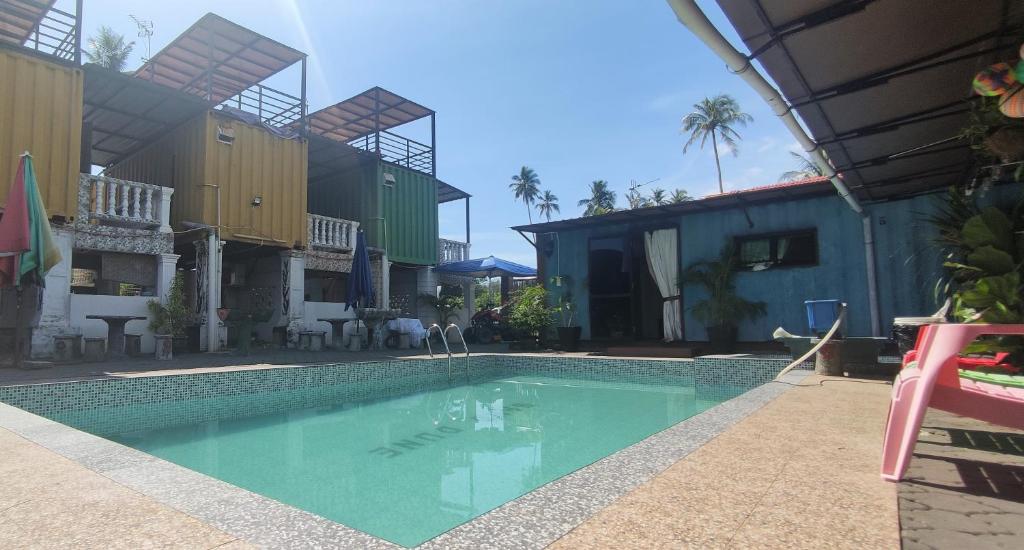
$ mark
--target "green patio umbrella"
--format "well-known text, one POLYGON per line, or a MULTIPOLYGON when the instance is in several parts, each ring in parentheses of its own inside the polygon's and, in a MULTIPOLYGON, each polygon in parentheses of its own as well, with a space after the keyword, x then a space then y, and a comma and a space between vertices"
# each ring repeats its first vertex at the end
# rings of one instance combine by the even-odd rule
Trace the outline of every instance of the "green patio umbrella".
POLYGON ((9 192, 3 216, 0 220, 0 287, 15 286, 17 298, 15 328, 15 365, 20 366, 22 358, 21 343, 24 325, 22 318, 23 287, 27 284, 43 286, 46 273, 62 259, 60 252, 54 241, 44 204, 38 189, 32 157, 27 151, 21 156, 16 175, 9 192))

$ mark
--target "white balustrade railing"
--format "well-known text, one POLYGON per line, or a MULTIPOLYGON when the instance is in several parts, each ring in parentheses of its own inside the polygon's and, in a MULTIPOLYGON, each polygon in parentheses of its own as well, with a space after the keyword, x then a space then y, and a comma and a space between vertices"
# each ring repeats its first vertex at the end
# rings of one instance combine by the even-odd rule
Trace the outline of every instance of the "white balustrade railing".
POLYGON ((469 259, 469 244, 462 242, 442 238, 438 240, 438 247, 439 263, 444 263, 461 261, 469 259))
POLYGON ((357 230, 359 226, 358 222, 313 214, 307 214, 308 241, 311 247, 339 250, 354 249, 356 241, 357 230))
POLYGON ((80 179, 79 209, 78 218, 82 221, 91 219, 121 225, 158 226, 160 231, 170 233, 170 203, 174 189, 170 188, 96 175, 81 174, 80 179))

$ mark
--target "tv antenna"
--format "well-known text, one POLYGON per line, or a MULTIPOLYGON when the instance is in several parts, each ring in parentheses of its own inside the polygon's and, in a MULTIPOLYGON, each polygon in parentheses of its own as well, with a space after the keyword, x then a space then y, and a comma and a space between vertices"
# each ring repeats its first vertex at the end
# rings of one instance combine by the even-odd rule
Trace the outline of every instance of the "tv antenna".
POLYGON ((138 32, 138 37, 145 39, 146 43, 146 56, 144 62, 149 61, 151 54, 151 38, 154 33, 153 28, 154 26, 152 21, 148 20, 142 20, 135 16, 130 14, 129 17, 134 21, 137 26, 138 32))
POLYGON ((656 178, 639 185, 635 179, 630 179, 630 184, 629 191, 635 191, 641 187, 651 184, 660 180, 660 178, 656 178))

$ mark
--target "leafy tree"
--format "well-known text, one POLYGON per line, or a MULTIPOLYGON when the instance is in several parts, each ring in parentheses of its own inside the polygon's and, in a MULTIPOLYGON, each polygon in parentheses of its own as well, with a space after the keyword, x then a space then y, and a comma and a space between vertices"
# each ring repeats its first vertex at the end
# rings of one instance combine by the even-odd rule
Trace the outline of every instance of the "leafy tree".
POLYGON ((649 198, 642 195, 638 189, 632 189, 625 195, 630 209, 637 209, 651 206, 651 202, 649 198))
POLYGON ((610 189, 607 181, 603 180, 595 180, 590 185, 591 198, 583 199, 578 202, 578 206, 585 207, 584 216, 591 216, 603 214, 615 211, 616 193, 610 189))
POLYGON ((684 154, 689 147, 699 140, 702 149, 710 136, 713 145, 719 184, 720 192, 724 192, 718 147, 719 139, 730 148, 734 155, 738 154, 738 146, 736 141, 742 139, 734 127, 745 126, 754 120, 750 115, 742 112, 737 102, 730 96, 726 94, 721 94, 712 98, 706 98, 694 105, 694 111, 684 117, 682 121, 682 131, 690 134, 689 138, 683 149, 684 154))
POLYGON ((532 225, 532 217, 531 206, 538 197, 540 181, 534 170, 526 166, 522 166, 519 174, 512 176, 513 183, 509 186, 514 192, 515 198, 523 201, 527 208, 529 221, 532 225))
POLYGON ((541 196, 539 201, 537 204, 537 208, 540 215, 545 216, 547 221, 550 222, 551 220, 552 213, 560 213, 560 208, 558 202, 558 197, 549 190, 545 190, 541 196))
POLYGON ((126 42, 124 37, 106 26, 101 26, 97 35, 88 39, 88 49, 86 53, 89 62, 117 71, 123 71, 134 46, 135 42, 126 42))
POLYGON ((553 323, 553 315, 559 311, 557 308, 551 308, 546 305, 548 294, 544 287, 540 285, 530 285, 516 292, 513 298, 509 320, 511 326, 535 339, 539 337, 553 323))
POLYGON ((674 204, 689 201, 694 199, 689 194, 685 189, 675 189, 670 197, 670 202, 674 204))
POLYGON ((780 181, 793 181, 807 178, 824 176, 823 172, 819 166, 807 156, 791 151, 790 153, 796 160, 798 164, 798 169, 785 172, 780 176, 780 181))
POLYGON ((664 205, 669 203, 669 199, 665 190, 661 188, 657 188, 652 190, 651 194, 650 201, 653 205, 664 205))

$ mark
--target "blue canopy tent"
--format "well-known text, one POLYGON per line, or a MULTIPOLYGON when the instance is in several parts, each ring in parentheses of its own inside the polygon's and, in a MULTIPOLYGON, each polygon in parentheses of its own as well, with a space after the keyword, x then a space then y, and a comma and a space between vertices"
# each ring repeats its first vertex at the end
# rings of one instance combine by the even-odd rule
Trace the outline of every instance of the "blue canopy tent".
POLYGON ((444 273, 481 278, 498 276, 503 277, 537 277, 536 269, 492 256, 488 257, 441 264, 435 268, 435 272, 444 273))
POLYGON ((508 288, 507 279, 515 277, 537 277, 537 269, 520 264, 497 258, 492 255, 485 258, 473 259, 456 262, 451 262, 438 265, 434 270, 436 272, 478 278, 484 278, 501 277, 502 282, 501 297, 503 304, 507 299, 508 288))

